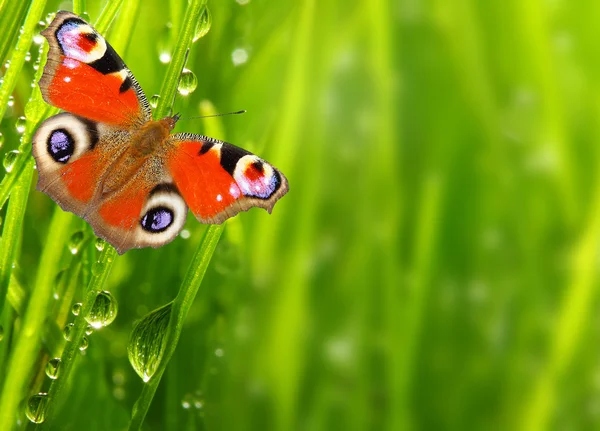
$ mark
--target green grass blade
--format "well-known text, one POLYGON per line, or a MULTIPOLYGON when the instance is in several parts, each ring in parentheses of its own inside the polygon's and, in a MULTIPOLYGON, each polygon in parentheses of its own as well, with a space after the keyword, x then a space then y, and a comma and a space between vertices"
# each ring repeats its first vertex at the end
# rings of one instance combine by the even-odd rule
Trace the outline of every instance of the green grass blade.
POLYGON ((177 296, 171 305, 171 314, 165 342, 165 349, 162 355, 161 361, 155 373, 147 383, 145 383, 141 393, 133 408, 129 431, 140 430, 147 414, 162 377, 171 357, 175 351, 183 326, 184 321, 197 293, 224 228, 224 225, 211 225, 207 230, 204 237, 195 254, 177 296))

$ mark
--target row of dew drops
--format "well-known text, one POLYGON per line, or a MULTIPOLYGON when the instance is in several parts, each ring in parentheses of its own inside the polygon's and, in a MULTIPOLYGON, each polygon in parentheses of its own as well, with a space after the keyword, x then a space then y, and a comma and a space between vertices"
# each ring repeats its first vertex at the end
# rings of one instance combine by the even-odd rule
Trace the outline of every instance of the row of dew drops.
MULTIPOLYGON (((189 69, 183 68, 178 85, 178 93, 183 96, 188 96, 196 90, 198 83, 198 79, 194 72, 189 69)), ((42 56, 44 38, 39 33, 48 26, 53 19, 55 14, 51 12, 46 18, 38 23, 38 32, 33 39, 34 44, 39 47, 37 56, 33 68, 35 72, 39 69, 42 56)), ((209 8, 205 6, 198 21, 195 33, 193 38, 193 42, 197 41, 208 33, 212 24, 212 19, 209 8)), ((170 45, 169 41, 172 26, 168 24, 165 29, 158 45, 159 53, 159 60, 165 64, 171 62, 170 45)), ((6 153, 3 160, 2 165, 7 173, 11 173, 19 156, 21 151, 17 149, 6 153)), ((248 53, 246 49, 242 48, 236 48, 232 53, 232 62, 236 66, 246 63, 248 59, 248 53)), ((26 128, 26 120, 25 116, 19 116, 16 121, 15 127, 18 134, 22 135, 26 128)), ((152 108, 156 108, 160 99, 160 95, 156 94, 150 98, 149 103, 152 108)), ((14 97, 10 96, 7 104, 9 108, 14 106, 14 97)), ((25 59, 26 62, 30 62, 32 58, 31 52, 27 52, 25 59)), ((2 148, 5 138, 0 131, 0 148, 2 148)), ((30 85, 34 88, 37 84, 34 80, 30 85)), ((89 18, 85 12, 82 16, 89 21, 89 18)), ((11 60, 7 60, 5 67, 8 68, 11 60)), ((248 2, 237 2, 242 6, 248 2)), ((0 85, 2 85, 2 79, 0 79, 0 85)))
MULTIPOLYGON (((79 346, 79 350, 83 352, 88 348, 89 344, 88 338, 94 331, 110 325, 116 318, 118 310, 118 303, 112 294, 108 291, 101 291, 97 293, 92 306, 87 314, 83 317, 87 323, 85 334, 81 340, 79 346)), ((34 423, 42 423, 46 418, 46 413, 49 401, 48 392, 41 392, 30 397, 26 404, 25 413, 28 419, 34 423)), ((61 362, 61 358, 53 358, 46 363, 45 371, 46 375, 52 380, 57 380, 60 376, 61 362)), ((81 231, 77 231, 71 237, 67 245, 72 254, 77 255, 85 241, 85 234, 81 231)), ((63 330, 63 337, 68 342, 73 342, 74 323, 68 323, 63 330)), ((73 305, 71 310, 72 314, 76 317, 80 315, 83 304, 78 302, 73 305)), ((100 252, 104 250, 105 245, 105 241, 99 238, 95 238, 95 248, 100 252)), ((92 273, 98 273, 101 263, 98 261, 92 265, 92 273)), ((63 270, 57 276, 58 279, 63 276, 63 270)))

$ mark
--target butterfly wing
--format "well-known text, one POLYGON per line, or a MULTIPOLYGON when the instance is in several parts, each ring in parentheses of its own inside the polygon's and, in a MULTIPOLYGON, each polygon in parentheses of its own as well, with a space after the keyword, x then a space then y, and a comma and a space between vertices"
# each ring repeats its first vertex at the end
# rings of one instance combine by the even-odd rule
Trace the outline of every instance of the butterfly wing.
POLYGON ((48 40, 50 48, 43 75, 39 83, 44 100, 52 105, 85 118, 95 121, 127 128, 142 124, 151 119, 151 112, 146 97, 135 79, 120 57, 99 33, 78 16, 70 12, 59 11, 49 26, 41 34, 48 40))
POLYGON ((235 215, 252 207, 262 207, 270 213, 275 204, 288 190, 288 182, 284 175, 269 163, 246 151, 233 145, 208 137, 191 134, 175 134, 170 137, 169 143, 173 145, 173 150, 168 154, 166 163, 176 186, 197 219, 203 223, 218 224, 235 215))
POLYGON ((72 212, 88 221, 96 234, 111 243, 121 254, 130 249, 150 246, 158 247, 172 240, 183 227, 187 214, 187 206, 164 167, 162 159, 154 154, 142 158, 128 143, 132 140, 131 132, 68 113, 62 113, 48 119, 39 127, 34 136, 32 149, 39 175, 37 189, 47 194, 65 210, 72 212))

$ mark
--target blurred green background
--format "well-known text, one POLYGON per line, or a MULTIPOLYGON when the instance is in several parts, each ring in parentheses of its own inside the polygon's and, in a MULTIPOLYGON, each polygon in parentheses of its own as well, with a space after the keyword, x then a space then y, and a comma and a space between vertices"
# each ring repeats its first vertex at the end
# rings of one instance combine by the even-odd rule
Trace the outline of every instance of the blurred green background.
MULTIPOLYGON (((145 429, 270 430, 553 429, 596 429, 600 424, 599 302, 600 184, 597 169, 600 163, 600 3, 592 0, 349 0, 209 0, 212 30, 192 46, 187 66, 198 78, 196 91, 175 100, 175 109, 185 117, 199 115, 201 102, 208 99, 219 113, 246 108, 248 114, 213 120, 179 121, 176 131, 206 133, 205 123, 220 131, 214 136, 253 151, 279 168, 289 178, 290 190, 270 215, 256 208, 229 221, 145 423, 145 429)), ((115 323, 90 336, 90 346, 78 360, 68 396, 55 422, 56 429, 123 429, 143 384, 127 362, 126 346, 133 322, 173 298, 206 227, 188 216, 185 236, 160 249, 133 250, 118 258, 106 286, 120 303, 115 323)), ((134 7, 135 21, 114 23, 112 31, 133 31, 129 45, 119 52, 149 97, 158 92, 166 67, 159 55, 169 53, 185 10, 185 1, 147 0, 134 7)), ((55 204, 44 195, 31 190, 16 273, 25 289, 32 284, 55 204)), ((3 153, 19 145, 15 124, 30 93, 34 67, 26 64, 2 124, 3 153)), ((92 23, 105 3, 88 0, 87 9, 92 23)), ((47 12, 71 8, 71 3, 48 1, 47 12)), ((39 377, 30 387, 33 394, 47 384, 39 377)), ((0 32, 0 38, 16 38, 17 34, 0 32)), ((74 232, 84 225, 75 221, 74 232)))

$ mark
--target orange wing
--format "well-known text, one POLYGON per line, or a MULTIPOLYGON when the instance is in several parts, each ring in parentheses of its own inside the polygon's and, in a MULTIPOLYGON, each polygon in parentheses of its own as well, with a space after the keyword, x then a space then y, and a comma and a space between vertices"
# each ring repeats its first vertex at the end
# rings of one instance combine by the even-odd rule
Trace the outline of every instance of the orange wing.
POLYGON ((270 212, 275 204, 288 190, 288 182, 284 175, 270 164, 250 153, 233 145, 204 136, 189 134, 175 134, 168 141, 175 146, 167 158, 167 166, 177 187, 187 204, 198 220, 204 223, 218 224, 242 211, 254 207, 261 207, 270 212))
POLYGON ((50 26, 41 33, 49 42, 50 48, 46 65, 39 83, 45 102, 64 110, 95 121, 127 128, 134 125, 143 123, 151 119, 151 114, 147 100, 139 85, 120 57, 103 37, 77 15, 64 11, 59 11, 50 26))

